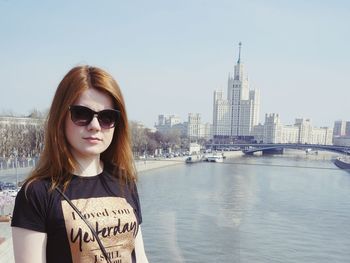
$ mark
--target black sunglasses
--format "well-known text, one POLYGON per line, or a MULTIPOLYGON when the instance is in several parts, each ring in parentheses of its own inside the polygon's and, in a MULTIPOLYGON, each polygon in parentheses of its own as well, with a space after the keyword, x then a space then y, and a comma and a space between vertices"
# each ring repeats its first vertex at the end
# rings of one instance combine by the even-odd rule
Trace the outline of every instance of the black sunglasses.
POLYGON ((105 129, 109 129, 115 127, 116 123, 118 120, 120 116, 120 111, 118 110, 112 109, 108 109, 97 112, 96 112, 89 108, 84 106, 76 105, 72 105, 68 108, 71 114, 71 121, 78 126, 86 126, 90 124, 94 117, 96 115, 101 128, 105 129))

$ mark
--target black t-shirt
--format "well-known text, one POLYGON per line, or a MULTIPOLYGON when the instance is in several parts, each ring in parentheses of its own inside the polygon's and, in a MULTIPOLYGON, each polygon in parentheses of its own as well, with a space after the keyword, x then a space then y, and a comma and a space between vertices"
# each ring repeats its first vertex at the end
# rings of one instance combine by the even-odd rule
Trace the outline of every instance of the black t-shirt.
MULTIPOLYGON (((19 192, 16 199, 11 226, 47 233, 46 259, 48 263, 84 262, 105 262, 103 255, 94 237, 86 224, 56 190, 49 192, 50 180, 41 180, 32 182, 25 193, 25 185, 19 192)), ((100 174, 90 177, 82 177, 74 176, 65 193, 95 229, 112 261, 120 263, 135 262, 134 242, 142 219, 136 184, 133 189, 125 184, 122 190, 118 179, 111 176, 106 170, 100 174)))

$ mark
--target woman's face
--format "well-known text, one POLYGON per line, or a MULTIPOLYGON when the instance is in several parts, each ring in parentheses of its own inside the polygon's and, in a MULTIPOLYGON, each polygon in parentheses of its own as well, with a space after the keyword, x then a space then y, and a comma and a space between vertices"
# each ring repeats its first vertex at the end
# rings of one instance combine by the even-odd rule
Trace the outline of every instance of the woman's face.
MULTIPOLYGON (((84 126, 79 126, 73 123, 70 112, 68 112, 65 122, 65 135, 68 141, 70 148, 72 154, 77 161, 87 159, 99 158, 101 153, 105 151, 109 146, 113 138, 114 128, 107 129, 101 128, 96 115, 88 125, 84 126)), ((96 112, 107 109, 113 109, 113 102, 112 97, 102 92, 92 88, 90 88, 82 93, 78 99, 72 105, 79 105, 87 107, 96 112)))

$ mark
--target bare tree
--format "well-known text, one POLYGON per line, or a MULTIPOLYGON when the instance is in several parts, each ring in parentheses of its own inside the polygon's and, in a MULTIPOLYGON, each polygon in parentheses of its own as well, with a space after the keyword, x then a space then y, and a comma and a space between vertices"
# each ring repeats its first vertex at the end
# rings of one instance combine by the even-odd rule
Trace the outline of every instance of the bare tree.
POLYGON ((144 152, 147 145, 147 138, 145 128, 140 124, 134 121, 130 121, 131 137, 133 153, 135 154, 133 155, 137 157, 143 153, 144 152))
POLYGON ((41 151, 43 146, 44 134, 44 119, 40 118, 15 118, 7 118, 3 119, 0 123, 0 155, 1 167, 7 167, 7 163, 13 166, 15 154, 18 161, 21 165, 28 164, 28 158, 34 157, 39 155, 41 151))

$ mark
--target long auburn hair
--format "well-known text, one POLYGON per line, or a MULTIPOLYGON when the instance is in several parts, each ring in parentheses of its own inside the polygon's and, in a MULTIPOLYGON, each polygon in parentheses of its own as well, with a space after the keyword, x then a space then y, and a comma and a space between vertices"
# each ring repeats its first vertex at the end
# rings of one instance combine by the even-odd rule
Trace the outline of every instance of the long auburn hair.
POLYGON ((110 95, 114 103, 114 107, 120 111, 120 117, 118 122, 115 127, 112 141, 108 148, 99 156, 105 165, 112 164, 114 168, 112 172, 112 176, 118 177, 121 183, 129 184, 137 180, 131 147, 130 133, 124 100, 120 89, 117 83, 110 74, 99 68, 86 65, 75 67, 67 73, 60 83, 57 89, 47 118, 45 132, 45 142, 43 151, 40 156, 39 161, 37 165, 26 180, 27 186, 34 181, 47 178, 51 179, 51 191, 57 186, 62 184, 65 190, 73 176, 73 171, 79 166, 69 149, 69 144, 65 134, 65 120, 69 111, 69 107, 86 90, 92 88, 110 95))

